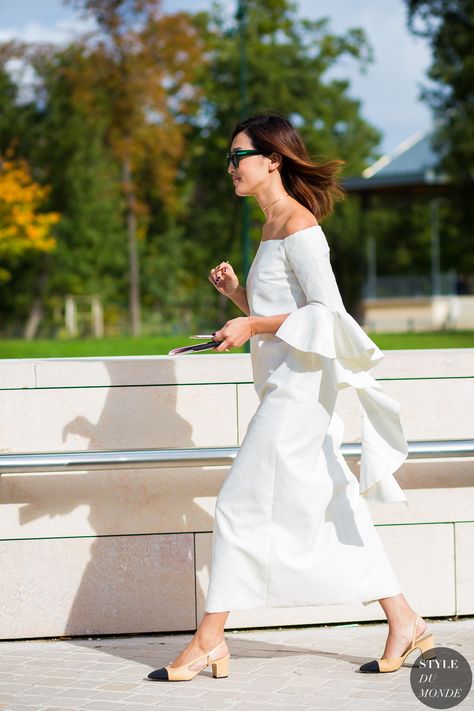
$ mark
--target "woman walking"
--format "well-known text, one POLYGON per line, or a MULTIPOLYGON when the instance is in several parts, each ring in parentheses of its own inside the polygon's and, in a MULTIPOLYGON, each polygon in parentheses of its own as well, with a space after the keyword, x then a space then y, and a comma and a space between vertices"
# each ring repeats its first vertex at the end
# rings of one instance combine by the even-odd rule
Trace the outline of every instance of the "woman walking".
POLYGON ((211 268, 208 280, 247 315, 230 320, 213 335, 220 353, 250 341, 254 385, 260 402, 216 501, 210 580, 203 617, 193 639, 173 662, 149 674, 150 680, 189 680, 210 664, 215 677, 228 675, 229 652, 223 633, 230 609, 242 609, 380 602, 388 619, 388 635, 382 658, 360 666, 360 671, 395 671, 414 648, 424 652, 434 647, 433 635, 424 635, 427 625, 407 603, 372 521, 366 499, 384 503, 408 501, 393 475, 407 457, 407 445, 399 419, 399 404, 384 393, 370 371, 384 355, 345 309, 330 263, 330 249, 319 221, 332 212, 334 200, 345 196, 336 176, 343 161, 312 162, 299 134, 281 112, 258 113, 237 124, 232 135, 227 167, 238 196, 254 196, 264 213, 263 235, 243 288, 228 261, 211 268), (339 389, 354 387, 359 399, 363 428, 359 483, 340 453, 344 424, 334 410, 339 389))

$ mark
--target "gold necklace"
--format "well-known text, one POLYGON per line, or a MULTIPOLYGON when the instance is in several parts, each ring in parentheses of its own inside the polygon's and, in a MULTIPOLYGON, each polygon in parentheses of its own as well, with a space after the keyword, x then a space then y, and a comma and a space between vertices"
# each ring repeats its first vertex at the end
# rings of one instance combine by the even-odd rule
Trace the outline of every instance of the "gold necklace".
POLYGON ((278 201, 284 198, 289 196, 290 195, 286 194, 285 195, 279 198, 266 207, 261 209, 265 210, 267 209, 278 201))

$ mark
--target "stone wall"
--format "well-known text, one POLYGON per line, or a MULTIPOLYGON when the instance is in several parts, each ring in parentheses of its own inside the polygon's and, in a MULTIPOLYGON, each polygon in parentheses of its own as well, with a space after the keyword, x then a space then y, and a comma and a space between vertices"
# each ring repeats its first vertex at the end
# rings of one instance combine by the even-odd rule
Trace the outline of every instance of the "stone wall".
MULTIPOLYGON (((215 500, 229 467, 201 467, 11 474, 0 475, 0 639, 194 630, 201 619, 208 581, 215 500)), ((18 360, 0 360, 0 449, 2 453, 116 449, 239 446, 258 401, 253 386, 249 354, 207 354, 177 356, 18 360)), ((395 475, 411 504, 369 504, 371 515, 410 603, 421 615, 446 616, 474 613, 474 460, 408 460, 395 475)), ((408 440, 474 438, 474 352, 468 349, 389 351, 373 372, 387 393, 401 401, 401 415, 408 440)), ((230 611, 227 628, 386 619, 380 606, 375 603, 368 605, 343 605, 230 611)), ((355 393, 348 388, 339 393, 337 409, 346 423, 344 442, 360 442, 360 414, 355 393)))

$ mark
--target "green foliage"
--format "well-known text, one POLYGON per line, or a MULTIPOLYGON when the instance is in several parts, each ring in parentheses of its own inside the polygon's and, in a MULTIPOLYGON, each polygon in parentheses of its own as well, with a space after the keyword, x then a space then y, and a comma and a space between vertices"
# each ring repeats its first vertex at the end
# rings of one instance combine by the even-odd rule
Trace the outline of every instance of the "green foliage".
POLYGON ((474 175, 474 5, 473 0, 407 0, 408 24, 413 33, 428 40, 432 50, 432 63, 428 73, 431 84, 422 88, 421 97, 432 109, 436 123, 436 134, 434 145, 441 157, 440 169, 451 178, 455 185, 449 200, 443 207, 444 245, 444 266, 449 267, 460 266, 466 274, 474 272, 473 228, 474 222, 474 204, 472 198, 474 175))
POLYGON ((408 20, 409 26, 414 34, 428 39, 432 49, 433 61, 427 75, 434 85, 423 87, 421 98, 428 102, 439 122, 437 133, 437 145, 440 150, 447 149, 441 165, 451 175, 461 182, 472 183, 474 179, 474 97, 472 88, 474 81, 474 60, 473 53, 474 31, 474 4, 472 0, 407 0, 409 16, 408 20))
MULTIPOLYGON (((134 199, 137 219, 136 241, 140 268, 141 303, 149 332, 206 331, 241 313, 230 300, 222 298, 207 280, 210 268, 227 258, 245 283, 241 229, 243 199, 237 198, 224 161, 233 127, 245 114, 275 108, 284 112, 300 132, 314 161, 338 158, 346 161, 343 177, 357 175, 377 157, 381 134, 362 117, 360 101, 352 96, 349 80, 328 78, 330 70, 341 62, 352 61, 363 73, 373 59, 370 45, 361 28, 354 27, 339 35, 334 33, 326 16, 313 21, 297 16, 296 4, 283 0, 248 0, 245 38, 249 87, 247 106, 242 106, 240 87, 241 37, 236 16, 228 19, 223 5, 214 2, 208 12, 154 16, 155 0, 116 0, 77 0, 76 6, 95 15, 102 33, 93 44, 88 37, 63 48, 0 45, 1 57, 21 57, 37 73, 32 96, 26 102, 5 69, 0 69, 0 151, 13 146, 18 156, 29 160, 36 181, 53 186, 46 209, 61 213, 56 253, 40 257, 29 255, 9 265, 14 289, 0 286, 0 313, 5 333, 20 334, 38 292, 47 306, 41 333, 45 336, 61 326, 59 315, 65 294, 100 294, 107 317, 117 328, 124 322, 129 300, 129 239, 127 220, 134 199), (126 134, 134 140, 131 163, 133 194, 125 195, 122 157, 129 147, 126 134), (133 36, 141 50, 135 59, 127 43, 133 36), (107 37, 114 41, 117 63, 107 52, 107 37)), ((322 225, 330 241, 332 261, 347 308, 356 314, 365 275, 365 241, 368 231, 377 238, 380 273, 429 270, 429 221, 426 205, 376 202, 363 223, 359 202, 349 196, 322 225)), ((434 45, 434 79, 440 82, 439 115, 449 111, 443 138, 452 148, 447 166, 453 174, 472 176, 472 62, 466 54, 466 40, 472 28, 471 2, 460 0, 447 3, 410 2, 414 15, 423 9, 438 20, 430 30, 434 45), (443 4, 454 10, 454 17, 443 11, 443 4), (470 19, 462 30, 463 11, 470 19), (457 35, 450 48, 449 33, 457 35)), ((467 200, 460 201, 456 214, 450 204, 442 205, 442 267, 457 266, 460 252, 474 271, 474 250, 466 250, 467 200)), ((264 216, 255 200, 246 197, 250 210, 251 257, 260 239, 264 216)))
MULTIPOLYGON (((43 55, 34 65, 37 75, 41 82, 43 99, 42 105, 34 102, 20 108, 20 114, 32 117, 31 127, 26 122, 18 127, 10 124, 7 128, 17 139, 17 144, 35 168, 36 174, 52 187, 47 207, 61 213, 62 219, 56 229, 57 248, 48 260, 31 258, 16 262, 14 269, 15 293, 6 287, 0 297, 5 313, 14 313, 26 319, 31 294, 46 265, 47 279, 44 297, 51 308, 60 306, 64 294, 100 294, 106 300, 111 299, 127 307, 123 296, 126 267, 126 238, 121 215, 122 211, 117 165, 104 142, 104 121, 98 116, 92 116, 72 98, 73 88, 68 78, 68 69, 78 61, 78 51, 72 47, 48 56, 43 55)), ((47 332, 49 325, 47 320, 42 326, 47 332)), ((16 115, 11 111, 10 115, 13 121, 16 115)))
POLYGON ((122 218, 123 204, 120 189, 120 176, 118 164, 111 155, 105 141, 106 122, 104 116, 92 115, 73 98, 73 87, 68 78, 68 70, 77 60, 77 51, 66 50, 63 54, 56 56, 55 62, 44 68, 43 79, 49 101, 48 107, 42 114, 42 141, 38 150, 38 160, 43 165, 49 180, 55 185, 54 204, 67 206, 60 232, 60 242, 63 246, 58 262, 53 267, 51 277, 51 289, 59 293, 88 294, 101 294, 106 301, 112 299, 127 304, 122 295, 126 282, 126 236, 122 218))
MULTIPOLYGON (((330 32, 328 18, 313 21, 297 18, 294 4, 281 0, 249 0, 246 42, 249 84, 247 113, 272 108, 282 109, 296 125, 314 160, 324 160, 336 157, 346 160, 346 175, 359 174, 374 153, 381 135, 360 116, 360 102, 348 95, 350 82, 325 78, 327 71, 339 61, 350 58, 363 70, 371 60, 372 52, 362 30, 354 28, 340 37, 330 32)), ((224 160, 233 127, 240 118, 239 70, 240 42, 235 19, 225 23, 219 4, 214 4, 212 13, 198 13, 193 20, 206 41, 211 60, 199 76, 206 98, 203 108, 206 120, 204 124, 195 121, 189 141, 187 172, 195 187, 189 202, 186 234, 191 241, 189 269, 204 274, 223 259, 229 259, 244 282, 240 228, 242 199, 236 197, 224 160)), ((336 244, 334 265, 341 277, 341 287, 349 307, 357 300, 362 276, 352 280, 354 255, 361 254, 362 246, 356 232, 358 205, 338 205, 336 214, 327 219, 328 234, 336 244)), ((264 215, 254 200, 250 200, 251 236, 254 251, 260 238, 264 215)), ((208 297, 201 282, 197 282, 194 294, 200 307, 205 309, 208 297)), ((216 318, 220 313, 218 295, 214 296, 216 318)), ((235 309, 229 302, 227 312, 230 318, 235 309)))

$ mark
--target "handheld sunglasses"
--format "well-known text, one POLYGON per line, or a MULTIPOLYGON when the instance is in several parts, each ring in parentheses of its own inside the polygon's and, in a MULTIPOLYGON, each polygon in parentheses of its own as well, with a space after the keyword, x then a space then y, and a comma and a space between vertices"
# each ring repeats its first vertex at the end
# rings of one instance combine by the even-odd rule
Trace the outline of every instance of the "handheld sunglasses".
POLYGON ((228 168, 231 162, 235 169, 238 169, 240 161, 243 158, 250 155, 270 155, 270 153, 265 153, 261 151, 253 149, 238 149, 231 152, 226 153, 226 163, 228 168))

